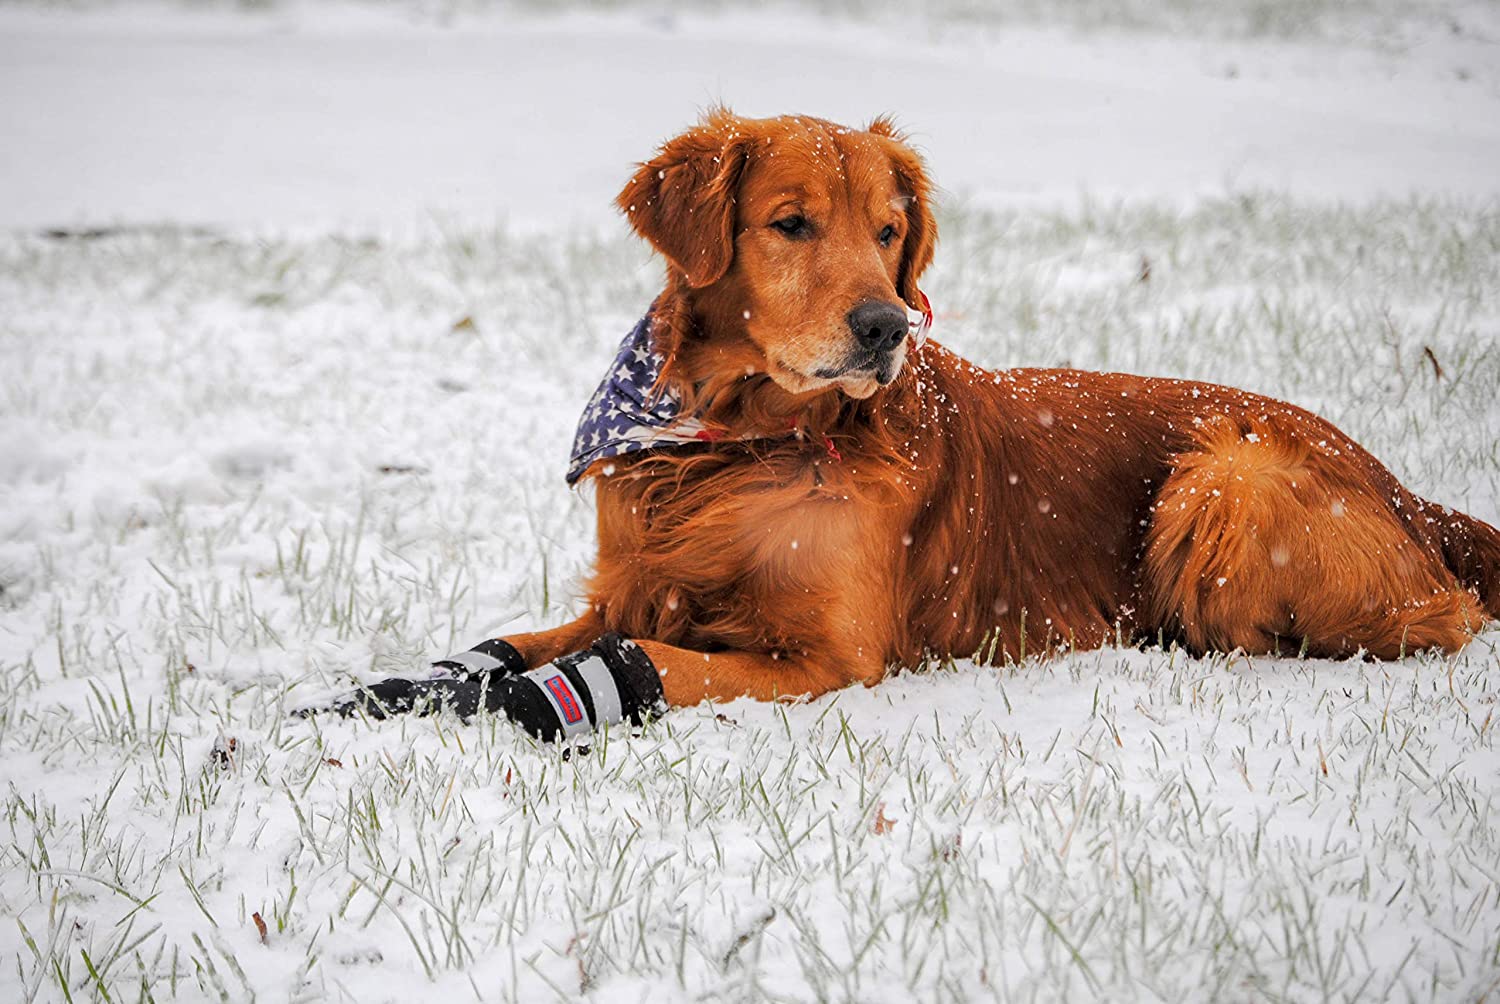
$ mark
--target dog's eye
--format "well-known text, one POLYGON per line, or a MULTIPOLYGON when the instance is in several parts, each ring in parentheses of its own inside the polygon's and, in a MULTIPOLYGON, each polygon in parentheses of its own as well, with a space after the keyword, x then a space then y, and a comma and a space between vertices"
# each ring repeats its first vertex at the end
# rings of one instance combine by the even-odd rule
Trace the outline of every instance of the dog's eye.
POLYGON ((881 245, 888 247, 896 235, 896 228, 892 225, 887 225, 878 236, 878 240, 881 245))
POLYGON ((785 235, 791 237, 804 236, 809 230, 805 217, 798 215, 791 215, 775 221, 770 225, 785 235))

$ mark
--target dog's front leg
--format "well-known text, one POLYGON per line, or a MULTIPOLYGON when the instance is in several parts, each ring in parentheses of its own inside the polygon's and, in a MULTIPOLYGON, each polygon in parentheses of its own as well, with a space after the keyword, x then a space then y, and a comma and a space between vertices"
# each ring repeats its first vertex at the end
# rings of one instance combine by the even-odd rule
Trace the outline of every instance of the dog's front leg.
POLYGON ((542 740, 570 739, 627 720, 637 724, 672 707, 693 705, 706 701, 749 697, 760 700, 794 700, 814 697, 854 682, 874 683, 884 672, 880 661, 857 652, 851 657, 778 656, 741 651, 697 652, 649 640, 628 640, 610 632, 586 647, 525 672, 489 682, 484 708, 503 715, 542 740))
POLYGON ((883 677, 886 668, 879 657, 859 652, 840 655, 834 653, 785 656, 741 651, 698 652, 648 640, 637 640, 636 644, 648 655, 658 672, 667 705, 674 707, 692 706, 709 700, 719 701, 745 697, 763 701, 788 701, 814 698, 857 682, 873 684, 883 677))
POLYGON ((739 651, 698 652, 650 640, 629 640, 612 633, 601 634, 598 618, 589 616, 547 631, 490 640, 434 664, 434 676, 419 680, 393 678, 367 686, 332 708, 345 715, 360 709, 378 719, 394 713, 451 709, 466 718, 480 711, 502 714, 537 737, 548 741, 570 738, 627 720, 638 723, 669 708, 744 697, 765 701, 809 699, 856 682, 875 683, 885 674, 882 661, 863 652, 786 655, 739 651))
POLYGON ((498 693, 500 681, 584 648, 604 633, 604 624, 593 610, 567 624, 548 630, 485 640, 467 650, 436 660, 425 675, 391 677, 363 686, 324 709, 314 707, 300 710, 299 715, 327 709, 346 716, 360 710, 379 720, 393 714, 426 713, 448 708, 467 718, 485 707, 490 692, 498 693))
POLYGON ((606 629, 602 618, 592 608, 588 613, 566 624, 543 631, 507 636, 503 639, 519 653, 528 669, 548 663, 564 655, 581 650, 605 633, 606 629))

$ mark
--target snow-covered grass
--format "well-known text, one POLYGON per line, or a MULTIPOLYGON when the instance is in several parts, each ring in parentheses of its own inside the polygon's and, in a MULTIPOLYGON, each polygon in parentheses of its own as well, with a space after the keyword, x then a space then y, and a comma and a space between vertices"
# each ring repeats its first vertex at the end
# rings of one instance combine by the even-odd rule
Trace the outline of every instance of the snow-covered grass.
MULTIPOLYGON (((615 342, 653 294, 659 271, 627 237, 525 234, 456 221, 400 231, 331 235, 159 228, 56 237, 11 233, 0 244, 0 776, 4 782, 0 851, 0 990, 6 999, 518 1000, 1474 1000, 1500 987, 1499 632, 1485 633, 1463 655, 1386 664, 1258 659, 1110 649, 986 669, 962 661, 790 707, 743 702, 676 711, 636 736, 617 731, 573 756, 529 742, 505 722, 292 720, 286 710, 351 680, 404 669, 480 637, 564 620, 592 548, 592 506, 560 482, 573 420, 615 342)), ((1227 381, 1317 407, 1374 450, 1416 491, 1494 520, 1500 512, 1500 215, 1478 201, 1381 200, 1350 208, 1250 192, 1181 210, 1153 201, 997 212, 950 204, 929 291, 939 310, 937 337, 987 365, 1070 363, 1227 381)))

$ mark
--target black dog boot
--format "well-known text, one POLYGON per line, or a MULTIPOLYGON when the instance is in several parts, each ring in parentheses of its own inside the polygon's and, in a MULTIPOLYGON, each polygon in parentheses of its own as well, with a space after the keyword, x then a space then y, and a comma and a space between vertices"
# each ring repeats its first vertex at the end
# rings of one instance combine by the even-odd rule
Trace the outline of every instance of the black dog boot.
POLYGON ((466 719, 484 706, 484 695, 500 680, 527 672, 525 662, 519 651, 502 639, 493 639, 433 663, 432 674, 422 678, 391 677, 363 687, 326 709, 347 717, 359 710, 377 720, 405 713, 429 714, 449 708, 466 719))

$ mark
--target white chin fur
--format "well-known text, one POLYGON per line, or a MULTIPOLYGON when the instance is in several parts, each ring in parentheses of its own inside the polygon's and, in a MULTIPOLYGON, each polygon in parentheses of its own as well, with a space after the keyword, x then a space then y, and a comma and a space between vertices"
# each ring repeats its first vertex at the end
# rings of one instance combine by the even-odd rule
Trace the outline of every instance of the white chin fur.
POLYGON ((879 389, 880 385, 876 379, 870 377, 856 380, 844 378, 834 382, 838 384, 841 390, 848 396, 855 399, 866 399, 879 389))
MULTIPOLYGON (((786 391, 798 394, 809 393, 835 386, 852 399, 864 399, 874 394, 881 386, 874 374, 867 371, 830 378, 809 375, 778 362, 773 364, 768 371, 773 380, 786 391)), ((903 352, 892 376, 892 383, 900 373, 906 359, 903 352)))

